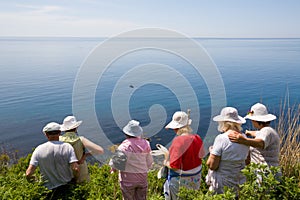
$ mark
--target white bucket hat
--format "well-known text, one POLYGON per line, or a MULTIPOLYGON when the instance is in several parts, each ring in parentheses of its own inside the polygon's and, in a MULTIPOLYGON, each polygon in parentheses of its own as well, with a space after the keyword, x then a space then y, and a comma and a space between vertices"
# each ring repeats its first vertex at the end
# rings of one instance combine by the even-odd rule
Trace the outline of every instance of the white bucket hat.
POLYGON ((45 133, 51 132, 54 131, 60 131, 61 126, 57 123, 55 122, 51 122, 49 123, 44 127, 42 131, 45 133))
POLYGON ((239 116, 238 113, 237 109, 236 109, 232 107, 226 107, 222 109, 220 115, 215 116, 213 119, 213 120, 218 122, 221 121, 227 121, 234 122, 240 124, 244 124, 246 121, 243 117, 239 116))
POLYGON ((127 125, 123 128, 123 132, 127 135, 135 137, 138 137, 142 135, 143 134, 143 130, 142 127, 139 126, 140 123, 139 122, 135 120, 130 120, 132 121, 129 121, 127 125))
POLYGON ((252 106, 250 111, 245 117, 245 119, 249 119, 251 120, 263 122, 267 122, 275 120, 277 117, 275 115, 271 114, 269 114, 267 109, 266 106, 260 103, 256 103, 256 104, 252 106))
POLYGON ((169 128, 172 129, 176 129, 181 128, 188 125, 191 125, 192 120, 188 117, 187 113, 186 113, 182 111, 178 111, 173 114, 172 121, 164 128, 169 129, 169 128))
POLYGON ((71 130, 78 127, 82 122, 83 121, 77 121, 75 117, 73 116, 68 116, 63 120, 63 124, 61 126, 61 131, 64 131, 71 130))

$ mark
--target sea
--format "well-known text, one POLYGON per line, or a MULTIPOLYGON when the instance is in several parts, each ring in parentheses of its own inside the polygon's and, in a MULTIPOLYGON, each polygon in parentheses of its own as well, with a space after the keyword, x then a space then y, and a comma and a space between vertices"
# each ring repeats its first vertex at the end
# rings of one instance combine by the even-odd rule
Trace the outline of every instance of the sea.
MULTIPOLYGON (((265 104, 271 113, 278 115, 283 103, 290 105, 298 105, 300 94, 300 38, 192 38, 186 41, 179 38, 120 38, 113 40, 106 38, 49 37, 0 37, 0 138, 1 152, 15 152, 20 156, 28 155, 38 145, 46 141, 42 128, 50 121, 61 123, 66 116, 75 115, 77 119, 83 121, 77 133, 102 146, 107 153, 112 145, 121 143, 125 139, 122 129, 130 119, 134 119, 139 121, 144 130, 144 137, 148 138, 153 149, 156 144, 169 145, 176 133, 163 127, 171 120, 173 112, 181 110, 189 112, 193 130, 203 138, 206 147, 212 145, 214 138, 218 133, 216 124, 212 119, 225 105, 237 108, 241 116, 245 116, 252 105, 258 102, 265 104)), ((248 121, 242 128, 251 129, 252 125, 248 121)))

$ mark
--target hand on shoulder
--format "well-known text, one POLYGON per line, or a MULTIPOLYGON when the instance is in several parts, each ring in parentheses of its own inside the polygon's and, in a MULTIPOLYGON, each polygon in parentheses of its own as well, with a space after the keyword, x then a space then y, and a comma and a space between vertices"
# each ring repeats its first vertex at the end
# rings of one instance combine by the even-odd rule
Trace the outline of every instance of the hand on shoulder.
POLYGON ((246 130, 245 133, 248 137, 249 136, 255 137, 256 135, 256 131, 252 131, 246 130))
POLYGON ((228 134, 228 138, 229 138, 231 142, 240 143, 241 143, 245 140, 247 139, 243 136, 244 135, 236 131, 233 131, 228 134))

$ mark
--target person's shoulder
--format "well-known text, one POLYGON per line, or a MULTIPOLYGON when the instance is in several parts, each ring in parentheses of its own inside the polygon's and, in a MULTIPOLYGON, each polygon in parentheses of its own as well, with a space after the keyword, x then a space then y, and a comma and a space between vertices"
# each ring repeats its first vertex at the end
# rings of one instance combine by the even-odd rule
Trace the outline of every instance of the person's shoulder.
POLYGON ((265 127, 264 127, 258 131, 258 132, 266 134, 277 134, 276 130, 269 126, 265 127))
POLYGON ((192 134, 192 135, 194 138, 195 139, 200 142, 203 142, 201 137, 197 134, 192 134))
POLYGON ((45 149, 50 148, 48 147, 52 145, 52 142, 48 141, 46 142, 45 142, 37 146, 34 151, 36 152, 41 151, 42 153, 45 149))
POLYGON ((150 147, 150 142, 148 140, 144 139, 142 139, 144 145, 148 147, 150 147))
POLYGON ((73 147, 70 143, 58 141, 60 142, 57 144, 59 144, 68 148, 74 149, 73 148, 73 147))
POLYGON ((124 145, 132 143, 133 142, 129 139, 131 138, 127 138, 123 140, 120 145, 124 145))
POLYGON ((181 136, 177 136, 173 138, 172 143, 175 142, 179 141, 183 141, 184 139, 185 138, 181 136))
POLYGON ((37 151, 42 148, 48 145, 49 142, 44 142, 46 143, 43 143, 37 146, 34 151, 37 151))
POLYGON ((216 134, 215 140, 222 140, 226 138, 228 138, 228 136, 226 134, 222 133, 217 135, 216 134))
POLYGON ((128 139, 123 140, 119 146, 118 147, 119 150, 124 150, 125 149, 133 143, 127 138, 128 139))
POLYGON ((192 138, 188 136, 184 135, 179 135, 181 136, 176 136, 172 141, 173 146, 176 145, 180 145, 178 146, 184 145, 187 141, 191 141, 192 138))
POLYGON ((50 141, 46 141, 48 142, 45 142, 37 146, 37 148, 42 148, 42 147, 51 145, 53 143, 50 141))
POLYGON ((264 130, 275 131, 275 129, 269 126, 265 126, 267 127, 264 127, 260 130, 264 130))
POLYGON ((198 135, 196 132, 195 134, 191 134, 196 138, 201 140, 203 139, 199 136, 201 135, 198 135))

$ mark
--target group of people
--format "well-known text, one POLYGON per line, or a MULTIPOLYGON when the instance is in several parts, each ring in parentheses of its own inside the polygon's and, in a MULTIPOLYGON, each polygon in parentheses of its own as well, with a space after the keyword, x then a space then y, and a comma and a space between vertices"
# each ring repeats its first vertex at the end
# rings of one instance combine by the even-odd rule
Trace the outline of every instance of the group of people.
MULTIPOLYGON (((219 114, 212 119, 218 123, 218 130, 222 133, 216 137, 213 145, 209 149, 209 156, 206 163, 209 169, 206 179, 209 190, 215 193, 224 193, 224 185, 237 192, 239 185, 246 181, 241 171, 249 162, 264 163, 270 166, 279 166, 279 158, 280 139, 276 131, 269 126, 271 121, 275 120, 276 116, 268 113, 267 107, 260 103, 251 106, 250 112, 244 118, 239 115, 237 109, 230 107, 223 108, 219 114), (242 125, 247 121, 244 119, 250 119, 256 131, 246 131, 242 133, 242 125)), ((76 133, 81 121, 76 121, 75 116, 68 116, 61 125, 53 122, 46 125, 43 130, 49 141, 37 147, 33 153, 26 174, 28 179, 32 179, 35 168, 39 165, 42 176, 46 187, 53 191, 63 191, 74 180, 78 183, 90 180, 85 159, 90 154, 100 154, 104 152, 102 147, 95 144, 83 137, 79 137, 76 133), (66 134, 60 135, 62 130, 66 134)), ((188 112, 178 111, 173 114, 172 121, 166 125, 165 129, 173 129, 176 135, 171 144, 163 163, 168 169, 168 174, 164 186, 164 193, 165 199, 177 199, 180 186, 196 190, 200 188, 202 169, 202 160, 206 155, 202 139, 198 134, 194 133, 190 126, 192 122, 188 112)), ((147 179, 148 171, 152 165, 153 159, 149 141, 143 138, 143 130, 138 120, 130 120, 123 130, 126 138, 118 147, 116 151, 117 155, 110 160, 109 164, 112 168, 112 172, 119 170, 119 182, 124 200, 143 200, 147 198, 148 183, 147 179)))
POLYGON ((74 116, 67 116, 63 121, 62 125, 55 122, 50 122, 43 128, 43 132, 49 141, 40 145, 34 150, 28 167, 26 171, 26 176, 28 180, 35 179, 34 173, 38 165, 39 166, 41 174, 45 187, 52 191, 49 195, 49 199, 55 199, 62 196, 75 183, 79 183, 88 182, 90 179, 86 161, 86 157, 90 155, 103 154, 104 152, 103 148, 84 137, 77 134, 77 129, 83 121, 77 121, 74 116), (63 136, 60 132, 64 132, 63 136))
MULTIPOLYGON (((245 165, 251 162, 261 164, 265 164, 269 166, 279 166, 280 139, 278 134, 274 129, 270 127, 270 122, 276 119, 276 116, 268 113, 266 106, 260 103, 256 103, 247 114, 244 118, 239 115, 237 109, 232 107, 224 107, 219 114, 212 119, 218 123, 218 131, 222 133, 216 136, 213 146, 209 147, 209 156, 206 163, 209 169, 208 173, 206 176, 206 182, 211 192, 219 194, 224 193, 225 186, 235 191, 238 197, 238 189, 240 184, 244 183, 246 179, 241 172, 245 165), (251 119, 253 127, 257 130, 253 131, 246 130, 245 133, 242 133, 242 126, 246 121, 246 119, 251 119)), ((174 130, 177 136, 173 141, 169 149, 169 157, 164 161, 165 165, 169 167, 169 173, 166 181, 164 185, 164 189, 165 199, 177 199, 177 195, 179 190, 179 186, 183 186, 190 189, 199 189, 200 184, 202 160, 205 154, 203 147, 203 143, 201 139, 197 134, 193 134, 190 126, 191 120, 185 112, 180 111, 174 114, 172 120, 166 127, 174 130)))

